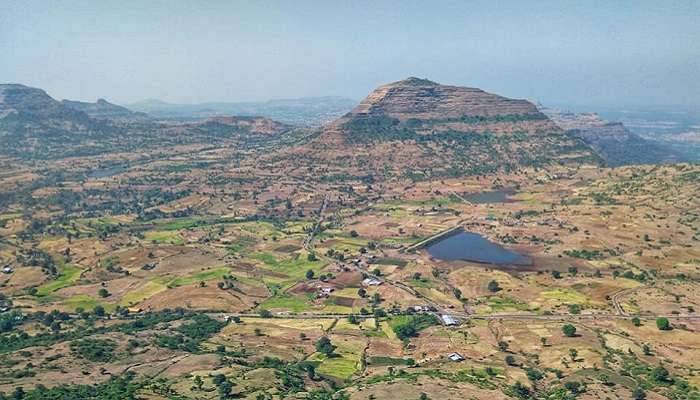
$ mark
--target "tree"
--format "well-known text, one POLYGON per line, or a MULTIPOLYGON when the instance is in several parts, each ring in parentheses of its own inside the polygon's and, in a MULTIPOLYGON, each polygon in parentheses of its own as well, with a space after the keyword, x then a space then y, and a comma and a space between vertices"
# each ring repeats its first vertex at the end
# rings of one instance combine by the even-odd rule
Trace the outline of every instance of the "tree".
POLYGON ((505 361, 507 365, 512 366, 516 366, 517 364, 515 359, 514 356, 510 355, 508 355, 505 357, 505 361))
POLYGON ((544 378, 544 376, 542 372, 534 368, 527 368, 526 371, 526 375, 532 382, 536 382, 544 378))
POLYGON ((219 385, 218 386, 220 399, 226 399, 230 397, 232 389, 233 386, 231 382, 227 380, 226 380, 219 385))
POLYGON ((670 381, 670 376, 668 370, 667 370, 662 366, 656 366, 651 372, 650 376, 656 381, 660 383, 662 383, 670 381))
POLYGON ((98 305, 93 308, 93 312, 96 316, 101 317, 105 315, 105 310, 103 306, 99 305, 98 305))
POLYGON ((12 395, 12 399, 16 400, 20 400, 24 398, 25 396, 25 392, 23 388, 21 387, 16 387, 12 395))
POLYGON ((197 390, 201 390, 204 382, 200 375, 196 375, 194 379, 194 383, 197 390))
POLYGON ((545 337, 540 337, 540 341, 543 347, 547 346, 547 338, 545 337))
POLYGON ((556 271, 552 271, 551 274, 552 275, 554 279, 559 279, 561 278, 561 274, 560 272, 555 270, 556 271))
POLYGON ((511 389, 514 395, 519 399, 528 399, 532 398, 532 394, 529 388, 521 383, 520 382, 516 382, 512 387, 511 385, 511 389))
POLYGON ((661 330, 671 330, 672 328, 668 319, 664 317, 660 317, 656 319, 656 324, 658 329, 661 330))
POLYGON ((643 347, 643 353, 648 356, 652 355, 651 349, 649 345, 648 344, 644 344, 643 347))
POLYGON ((103 298, 109 297, 110 295, 110 294, 107 289, 103 288, 102 288, 98 291, 98 295, 103 298))
POLYGON ((367 293, 365 289, 363 288, 359 288, 357 292, 360 297, 362 298, 366 297, 367 293))
POLYGON ((569 381, 564 384, 564 387, 568 390, 573 394, 578 394, 581 390, 581 383, 576 381, 569 381))
POLYGON ((571 358, 572 361, 575 362, 578 355, 578 351, 576 349, 572 348, 570 349, 569 350, 569 354, 571 358))
POLYGON ((425 393, 421 393, 419 399, 420 400, 429 400, 429 398, 427 394, 425 393))
POLYGON ((576 331, 577 331, 576 327, 571 324, 566 324, 562 326, 562 332, 565 336, 569 337, 573 337, 576 335, 576 331))
POLYGON ((506 352, 508 349, 509 345, 507 342, 503 341, 499 341, 498 344, 499 350, 503 352, 506 352))
POLYGON ((359 235, 357 231, 353 230, 350 232, 350 236, 354 238, 358 237, 359 235))
POLYGON ((265 318, 270 318, 273 316, 271 312, 268 310, 264 309, 259 312, 260 317, 265 318))
POLYGON ((336 346, 334 346, 329 338, 325 336, 323 336, 315 343, 315 347, 317 351, 327 356, 331 356, 336 348, 336 346))
POLYGON ((577 304, 569 304, 568 306, 570 314, 580 314, 581 310, 581 305, 577 304))
POLYGON ((225 375, 221 374, 218 374, 213 376, 212 380, 214 384, 214 385, 218 386, 226 380, 226 379, 225 375))
POLYGON ((489 291, 494 293, 499 291, 502 290, 497 281, 493 280, 488 283, 488 287, 487 285, 489 291))
POLYGON ((462 298, 462 294, 461 290, 457 288, 453 288, 453 296, 454 294, 455 298, 460 299, 462 298))
POLYGON ((396 333, 397 337, 403 340, 407 339, 411 337, 417 336, 418 333, 415 326, 412 324, 402 324, 395 327, 394 330, 396 333))
POLYGON ((352 324, 358 324, 358 318, 353 314, 349 314, 347 318, 348 322, 352 324))
POLYGON ((645 392, 640 388, 637 388, 633 391, 632 396, 633 400, 645 400, 647 397, 645 392))
POLYGON ((310 252, 309 254, 308 252, 307 259, 308 261, 313 262, 317 261, 318 259, 315 253, 314 252, 310 252))
POLYGON ((635 316, 636 317, 633 317, 631 321, 632 321, 633 325, 638 327, 641 326, 641 321, 639 317, 635 316))
POLYGON ((314 278, 315 274, 313 270, 308 270, 306 273, 306 279, 308 280, 312 280, 314 278))

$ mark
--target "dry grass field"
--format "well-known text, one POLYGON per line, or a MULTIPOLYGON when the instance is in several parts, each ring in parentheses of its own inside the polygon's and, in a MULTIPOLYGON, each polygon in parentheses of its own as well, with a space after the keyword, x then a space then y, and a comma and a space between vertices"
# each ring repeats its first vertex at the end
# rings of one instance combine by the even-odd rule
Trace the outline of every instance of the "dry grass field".
POLYGON ((44 160, 0 177, 0 189, 30 193, 34 205, 17 196, 0 211, 0 264, 12 267, 0 276, 0 290, 4 304, 0 359, 0 392, 84 385, 120 385, 148 399, 183 398, 216 399, 224 394, 241 398, 330 398, 332 392, 352 399, 389 398, 501 399, 533 397, 552 399, 626 399, 641 389, 649 398, 698 399, 700 333, 698 281, 700 277, 700 166, 688 164, 607 168, 560 166, 546 171, 529 167, 518 172, 422 180, 395 178, 368 183, 351 167, 336 179, 313 179, 293 165, 268 159, 258 149, 175 147, 159 158, 119 153, 69 160, 44 160), (520 265, 434 257, 429 238, 456 227, 479 235, 497 248, 525 256, 530 262, 520 265), (105 163, 130 165, 110 176, 72 175, 32 184, 46 170, 87 171, 105 163), (439 317, 450 314, 459 325, 446 327, 439 317), (667 318, 671 329, 659 330, 656 318, 667 318), (570 338, 562 330, 569 323, 577 329, 570 338), (330 340, 332 350, 319 345, 323 337, 330 340), (447 358, 452 352, 460 355, 459 362, 447 358))

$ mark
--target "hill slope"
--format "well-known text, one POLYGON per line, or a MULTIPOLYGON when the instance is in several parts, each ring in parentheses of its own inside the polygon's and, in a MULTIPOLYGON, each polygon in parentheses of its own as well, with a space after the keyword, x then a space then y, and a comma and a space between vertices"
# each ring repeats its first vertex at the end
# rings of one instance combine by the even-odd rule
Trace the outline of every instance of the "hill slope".
POLYGON ((0 154, 24 158, 57 158, 69 156, 82 156, 125 151, 129 152, 162 146, 215 144, 222 146, 275 142, 277 134, 289 131, 289 126, 261 117, 219 117, 201 122, 168 124, 151 121, 143 115, 101 100, 96 103, 88 103, 69 101, 58 102, 42 90, 17 84, 1 84, 0 89, 0 154))
POLYGON ((92 118, 119 121, 145 121, 149 119, 148 115, 144 113, 131 111, 128 108, 113 104, 103 99, 98 99, 95 103, 67 100, 62 100, 61 103, 66 106, 76 110, 84 112, 92 118))
POLYGON ((569 137, 530 102, 507 98, 472 88, 442 85, 425 79, 409 78, 377 88, 350 112, 323 129, 313 141, 297 151, 296 156, 308 160, 314 166, 361 175, 405 176, 414 179, 423 179, 429 177, 455 176, 513 170, 525 167, 558 164, 596 163, 600 160, 591 149, 578 139, 569 137))

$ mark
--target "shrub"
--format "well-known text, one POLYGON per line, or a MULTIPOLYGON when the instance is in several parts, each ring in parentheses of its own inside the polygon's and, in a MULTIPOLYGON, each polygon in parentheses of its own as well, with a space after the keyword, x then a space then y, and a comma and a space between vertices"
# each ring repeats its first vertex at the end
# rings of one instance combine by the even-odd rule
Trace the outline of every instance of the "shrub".
POLYGON ((565 336, 569 337, 573 337, 576 335, 576 331, 577 331, 576 327, 571 324, 566 324, 562 326, 562 332, 565 336))
POLYGON ((672 328, 668 319, 664 317, 661 317, 656 319, 656 324, 658 329, 661 330, 671 330, 672 328))
POLYGON ((114 351, 117 347, 117 343, 111 340, 105 339, 85 339, 72 342, 70 344, 71 351, 79 357, 95 362, 107 362, 111 361, 115 358, 114 351))

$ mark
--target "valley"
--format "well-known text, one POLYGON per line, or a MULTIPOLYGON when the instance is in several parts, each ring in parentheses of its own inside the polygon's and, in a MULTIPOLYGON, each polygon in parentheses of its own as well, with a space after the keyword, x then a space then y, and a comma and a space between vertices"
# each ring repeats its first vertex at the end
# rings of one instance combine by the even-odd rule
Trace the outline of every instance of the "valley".
POLYGON ((82 112, 39 92, 13 86, 0 109, 0 140, 4 144, 0 161, 0 293, 0 391, 10 396, 20 388, 31 398, 98 398, 98 394, 129 393, 145 399, 218 398, 278 399, 465 398, 628 399, 642 392, 650 399, 698 399, 700 380, 700 216, 700 164, 683 162, 630 165, 608 161, 617 153, 601 153, 553 122, 530 102, 505 98, 476 89, 442 85, 424 79, 410 78, 379 87, 349 113, 319 128, 299 128, 264 117, 212 117, 191 121, 154 121, 110 107, 79 106, 82 112))

